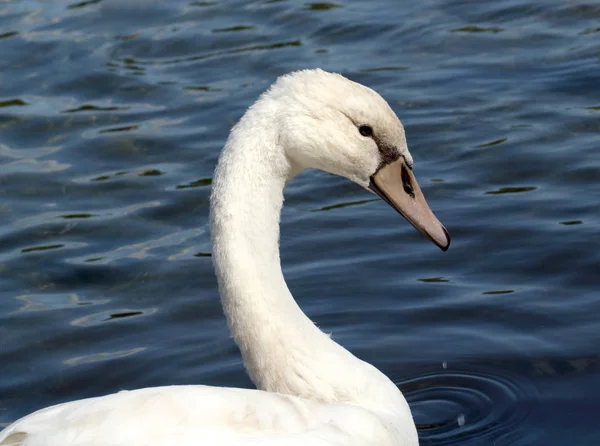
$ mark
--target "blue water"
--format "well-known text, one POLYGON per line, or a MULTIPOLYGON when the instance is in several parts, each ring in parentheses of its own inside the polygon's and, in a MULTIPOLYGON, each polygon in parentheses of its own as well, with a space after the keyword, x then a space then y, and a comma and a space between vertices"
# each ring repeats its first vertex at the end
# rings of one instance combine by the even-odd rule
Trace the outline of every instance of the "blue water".
POLYGON ((316 171, 306 172, 288 186, 282 222, 282 259, 289 286, 306 313, 336 340, 389 375, 406 394, 416 418, 422 445, 600 445, 600 252, 600 3, 589 0, 504 0, 495 2, 444 0, 313 3, 302 1, 222 1, 0 1, 0 427, 38 408, 65 401, 147 386, 194 383, 251 387, 221 312, 211 260, 207 219, 211 174, 231 125, 277 76, 296 69, 316 67, 339 72, 381 92, 404 123, 418 178, 430 205, 453 236, 451 249, 443 254, 382 202, 346 180, 316 171))

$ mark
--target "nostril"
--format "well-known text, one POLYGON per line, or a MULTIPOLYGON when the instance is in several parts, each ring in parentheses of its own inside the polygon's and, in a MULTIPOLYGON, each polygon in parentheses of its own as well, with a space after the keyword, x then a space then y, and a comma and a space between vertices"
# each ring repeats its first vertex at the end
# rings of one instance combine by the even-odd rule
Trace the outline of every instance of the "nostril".
POLYGON ((404 191, 413 198, 415 197, 414 190, 411 181, 410 175, 405 165, 402 165, 402 169, 401 174, 404 191))

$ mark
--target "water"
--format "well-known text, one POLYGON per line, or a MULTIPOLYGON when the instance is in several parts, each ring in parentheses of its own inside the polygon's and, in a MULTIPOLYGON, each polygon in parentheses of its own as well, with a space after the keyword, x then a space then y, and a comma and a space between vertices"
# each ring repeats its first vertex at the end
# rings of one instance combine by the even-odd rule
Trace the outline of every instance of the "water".
POLYGON ((454 238, 450 250, 443 254, 379 200, 348 181, 318 172, 306 172, 289 186, 282 221, 282 257, 289 286, 308 315, 358 356, 375 364, 401 386, 411 404, 423 445, 597 445, 600 441, 597 413, 600 409, 600 338, 599 255, 600 7, 597 2, 549 0, 374 2, 236 1, 229 2, 78 0, 56 1, 0 1, 0 426, 34 410, 58 402, 146 386, 195 383, 251 387, 221 313, 211 261, 207 219, 211 172, 230 127, 276 76, 294 69, 316 67, 338 71, 383 93, 403 121, 416 163, 415 172, 431 206, 454 238))

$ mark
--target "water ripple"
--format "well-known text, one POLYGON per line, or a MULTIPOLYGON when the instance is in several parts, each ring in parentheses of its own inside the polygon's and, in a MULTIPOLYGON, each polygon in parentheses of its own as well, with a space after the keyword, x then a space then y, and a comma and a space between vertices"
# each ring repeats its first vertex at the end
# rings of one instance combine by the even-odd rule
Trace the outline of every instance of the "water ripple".
POLYGON ((525 403, 537 397, 537 390, 521 377, 497 374, 502 370, 496 370, 492 373, 469 370, 445 370, 417 377, 405 383, 403 389, 412 409, 420 435, 422 445, 457 444, 468 439, 482 441, 517 428, 527 417, 532 409, 525 403))

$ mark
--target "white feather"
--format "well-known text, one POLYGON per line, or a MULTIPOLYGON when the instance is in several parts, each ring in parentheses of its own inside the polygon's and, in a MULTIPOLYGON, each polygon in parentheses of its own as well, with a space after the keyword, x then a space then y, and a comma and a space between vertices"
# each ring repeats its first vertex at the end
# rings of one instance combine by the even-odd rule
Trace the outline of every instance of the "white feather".
POLYGON ((340 76, 319 70, 306 70, 282 77, 252 106, 232 130, 215 172, 211 202, 211 229, 214 261, 224 310, 231 330, 243 356, 246 369, 259 390, 188 386, 149 388, 71 402, 43 409, 17 421, 0 433, 0 446, 139 446, 328 445, 379 445, 415 446, 419 442, 408 404, 396 386, 374 367, 358 359, 319 330, 299 308, 288 289, 281 270, 278 245, 280 212, 285 184, 304 168, 318 168, 344 176, 365 187, 381 161, 376 144, 358 133, 357 125, 367 124, 375 128, 380 139, 396 148, 412 164, 402 126, 386 102, 375 92, 340 76))

